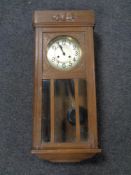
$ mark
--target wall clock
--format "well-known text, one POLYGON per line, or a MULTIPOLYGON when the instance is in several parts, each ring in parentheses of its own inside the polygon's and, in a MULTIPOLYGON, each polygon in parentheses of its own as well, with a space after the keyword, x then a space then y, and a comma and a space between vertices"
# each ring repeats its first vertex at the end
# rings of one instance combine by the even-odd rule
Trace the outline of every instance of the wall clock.
POLYGON ((74 10, 69 11, 59 10, 54 11, 50 10, 51 11, 35 11, 33 17, 33 22, 35 29, 35 58, 34 81, 33 119, 33 144, 32 153, 43 159, 55 162, 77 162, 89 158, 102 151, 98 147, 97 118, 96 107, 95 77, 94 66, 94 51, 93 36, 94 16, 94 12, 90 10, 82 10, 78 11, 74 10))

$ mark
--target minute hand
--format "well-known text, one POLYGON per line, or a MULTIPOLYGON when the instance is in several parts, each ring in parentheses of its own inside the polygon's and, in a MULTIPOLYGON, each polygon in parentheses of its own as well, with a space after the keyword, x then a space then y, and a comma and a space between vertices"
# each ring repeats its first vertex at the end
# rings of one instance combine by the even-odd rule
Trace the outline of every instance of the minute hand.
POLYGON ((64 56, 65 54, 64 50, 63 52, 63 47, 59 44, 58 44, 64 56))

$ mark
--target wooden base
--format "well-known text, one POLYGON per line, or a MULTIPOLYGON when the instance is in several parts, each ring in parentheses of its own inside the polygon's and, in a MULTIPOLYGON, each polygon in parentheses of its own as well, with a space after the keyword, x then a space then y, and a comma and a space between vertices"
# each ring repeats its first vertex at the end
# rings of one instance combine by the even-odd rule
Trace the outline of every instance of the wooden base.
POLYGON ((92 157, 98 153, 102 152, 101 151, 101 149, 59 149, 57 150, 31 150, 32 154, 36 154, 39 158, 53 162, 79 162, 81 161, 92 157))

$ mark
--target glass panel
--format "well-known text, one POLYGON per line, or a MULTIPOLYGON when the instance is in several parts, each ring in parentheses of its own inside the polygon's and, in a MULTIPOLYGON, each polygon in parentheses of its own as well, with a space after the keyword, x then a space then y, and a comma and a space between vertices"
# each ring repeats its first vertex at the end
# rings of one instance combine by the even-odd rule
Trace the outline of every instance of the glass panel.
POLYGON ((88 129, 88 125, 87 121, 88 123, 87 116, 87 87, 86 80, 80 79, 79 82, 79 109, 80 125, 80 129, 81 141, 86 141, 87 139, 88 129))
POLYGON ((49 142, 50 140, 50 81, 48 80, 43 80, 42 85, 42 141, 45 142, 49 142))
POLYGON ((74 88, 74 81, 72 80, 55 80, 55 92, 54 90, 55 98, 55 142, 74 142, 76 137, 75 117, 75 105, 74 88))

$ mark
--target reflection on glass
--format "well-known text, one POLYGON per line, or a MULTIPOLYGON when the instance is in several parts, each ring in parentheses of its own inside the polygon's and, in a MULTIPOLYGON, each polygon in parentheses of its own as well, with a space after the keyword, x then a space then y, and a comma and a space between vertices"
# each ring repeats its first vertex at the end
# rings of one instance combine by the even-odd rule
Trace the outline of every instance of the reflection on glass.
POLYGON ((81 141, 86 141, 87 139, 88 129, 88 125, 87 121, 88 123, 87 114, 87 87, 86 80, 80 79, 79 82, 79 111, 80 125, 80 129, 81 141))
MULTIPOLYGON (((54 100, 54 134, 55 142, 58 143, 72 142, 76 142, 76 131, 78 131, 76 127, 76 110, 75 93, 76 83, 75 85, 74 80, 68 79, 64 79, 60 80, 55 80, 54 83, 54 98, 51 98, 50 93, 50 80, 44 80, 42 83, 42 135, 42 141, 45 142, 50 142, 51 126, 50 124, 51 122, 50 100, 54 100)), ((88 138, 88 126, 87 105, 87 84, 86 80, 80 79, 79 78, 78 85, 78 101, 80 125, 80 141, 86 142, 88 138)))
POLYGON ((50 81, 48 80, 44 80, 42 83, 42 141, 45 142, 49 142, 50 140, 50 81))
POLYGON ((74 88, 74 81, 72 80, 55 80, 55 92, 54 90, 55 96, 55 142, 74 142, 76 137, 76 133, 75 118, 75 105, 74 88))

